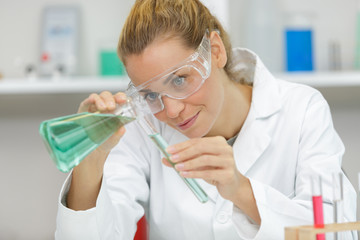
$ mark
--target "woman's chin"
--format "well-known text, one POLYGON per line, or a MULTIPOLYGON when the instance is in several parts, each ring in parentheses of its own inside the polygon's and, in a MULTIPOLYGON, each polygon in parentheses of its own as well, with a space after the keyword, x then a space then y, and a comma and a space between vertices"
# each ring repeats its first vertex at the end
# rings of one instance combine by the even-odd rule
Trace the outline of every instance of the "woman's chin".
POLYGON ((188 129, 190 130, 185 132, 179 131, 181 132, 186 136, 189 138, 200 138, 205 136, 209 133, 209 129, 206 129, 202 127, 203 128, 188 129))

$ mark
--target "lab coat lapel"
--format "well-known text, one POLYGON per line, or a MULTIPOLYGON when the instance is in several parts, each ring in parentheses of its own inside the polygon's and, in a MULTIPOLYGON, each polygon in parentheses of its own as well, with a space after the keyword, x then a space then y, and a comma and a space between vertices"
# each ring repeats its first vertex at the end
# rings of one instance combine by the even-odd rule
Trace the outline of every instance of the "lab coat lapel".
POLYGON ((235 161, 238 169, 241 173, 245 175, 250 168, 268 147, 271 141, 271 138, 266 131, 263 124, 259 120, 255 120, 248 125, 250 126, 245 126, 237 138, 233 146, 233 152, 235 161))
POLYGON ((263 64, 259 58, 248 50, 240 49, 236 53, 237 57, 243 58, 242 61, 247 62, 248 65, 243 65, 248 69, 254 68, 253 81, 253 89, 251 106, 246 120, 233 146, 234 158, 239 171, 244 175, 249 170, 265 151, 271 142, 271 133, 268 132, 268 122, 281 108, 281 102, 279 90, 276 80, 263 64))

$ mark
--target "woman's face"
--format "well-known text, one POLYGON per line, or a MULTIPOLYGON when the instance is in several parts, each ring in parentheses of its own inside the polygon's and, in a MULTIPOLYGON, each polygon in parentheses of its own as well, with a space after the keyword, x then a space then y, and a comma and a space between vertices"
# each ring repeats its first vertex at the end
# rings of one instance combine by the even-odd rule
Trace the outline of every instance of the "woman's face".
MULTIPOLYGON (((174 128, 190 138, 200 137, 204 136, 211 130, 221 111, 224 97, 224 93, 222 84, 220 80, 220 72, 217 66, 217 59, 212 55, 212 60, 211 73, 209 77, 198 91, 184 99, 174 99, 167 96, 161 96, 164 106, 163 110, 155 114, 156 118, 174 128)), ((162 73, 180 63, 196 50, 184 47, 181 40, 174 38, 165 40, 156 40, 152 43, 139 55, 131 55, 127 57, 126 64, 127 73, 134 84, 137 86, 162 73)), ((156 88, 151 90, 156 92, 156 88)))

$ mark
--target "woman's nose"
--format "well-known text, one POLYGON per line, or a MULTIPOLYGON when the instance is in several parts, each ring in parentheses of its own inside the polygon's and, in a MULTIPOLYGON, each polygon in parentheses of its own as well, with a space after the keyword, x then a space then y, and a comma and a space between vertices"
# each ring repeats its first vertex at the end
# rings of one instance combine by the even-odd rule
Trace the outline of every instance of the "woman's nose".
POLYGON ((181 100, 177 99, 174 99, 166 96, 162 96, 162 101, 164 106, 164 110, 165 110, 168 117, 170 118, 174 118, 178 117, 180 112, 183 110, 185 105, 184 104, 181 100))

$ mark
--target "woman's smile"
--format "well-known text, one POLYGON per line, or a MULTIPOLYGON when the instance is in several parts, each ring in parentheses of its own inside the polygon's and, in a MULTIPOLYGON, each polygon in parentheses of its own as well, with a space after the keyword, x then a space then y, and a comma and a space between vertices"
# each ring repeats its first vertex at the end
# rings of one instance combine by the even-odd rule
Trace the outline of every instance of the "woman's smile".
POLYGON ((183 131, 191 127, 195 123, 197 118, 198 118, 200 112, 197 113, 193 116, 182 122, 178 124, 176 124, 177 127, 183 131))

